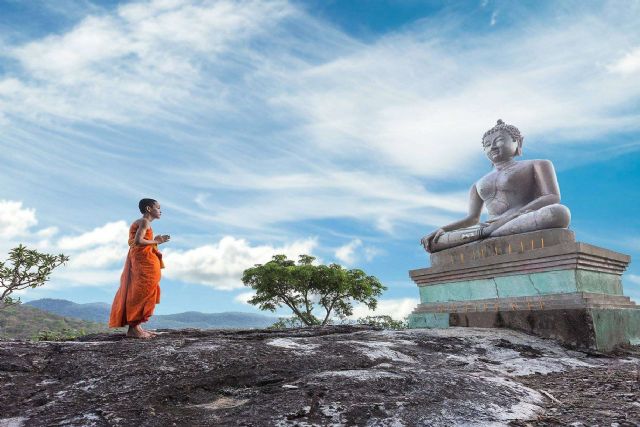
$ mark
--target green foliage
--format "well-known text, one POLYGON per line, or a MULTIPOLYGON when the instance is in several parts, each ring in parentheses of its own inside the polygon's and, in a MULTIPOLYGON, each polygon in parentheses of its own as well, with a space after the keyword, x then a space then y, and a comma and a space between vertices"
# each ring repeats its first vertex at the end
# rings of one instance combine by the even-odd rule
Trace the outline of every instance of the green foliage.
POLYGON ((302 320, 297 317, 286 317, 282 318, 279 318, 278 321, 269 326, 269 329, 277 329, 298 328, 307 326, 302 322, 302 320))
POLYGON ((368 325, 376 327, 383 329, 398 330, 405 329, 408 327, 406 319, 404 320, 395 320, 391 317, 387 315, 380 315, 376 316, 369 316, 362 318, 357 319, 358 324, 368 325))
POLYGON ((8 260, 0 263, 0 308, 3 308, 20 303, 20 299, 14 299, 9 295, 16 291, 41 286, 47 281, 52 271, 59 266, 67 262, 69 258, 63 254, 57 255, 51 255, 28 249, 22 245, 10 250, 8 260))
POLYGON ((376 277, 366 275, 363 270, 355 269, 347 270, 338 264, 322 265, 313 265, 314 257, 302 254, 297 264, 283 255, 274 255, 272 260, 263 265, 259 264, 244 271, 242 282, 256 291, 256 295, 247 302, 264 310, 275 311, 277 307, 288 306, 304 326, 325 325, 329 322, 331 313, 343 318, 353 314, 353 301, 362 303, 374 310, 377 304, 377 299, 386 289, 376 277), (322 319, 315 316, 312 312, 317 305, 325 310, 322 319))
POLYGON ((88 333, 83 329, 62 328, 62 329, 58 331, 54 330, 55 331, 45 330, 41 331, 35 336, 33 338, 34 341, 70 341, 75 340, 80 337, 88 333))

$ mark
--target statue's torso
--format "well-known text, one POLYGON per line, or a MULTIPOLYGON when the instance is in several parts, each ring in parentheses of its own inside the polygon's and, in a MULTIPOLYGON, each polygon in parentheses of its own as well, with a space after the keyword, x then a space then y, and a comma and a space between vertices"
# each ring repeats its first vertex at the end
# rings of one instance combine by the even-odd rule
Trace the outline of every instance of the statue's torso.
POLYGON ((534 166, 536 160, 526 160, 524 161, 518 161, 513 164, 508 166, 501 170, 495 170, 481 178, 476 184, 477 191, 481 199, 485 202, 488 211, 491 218, 498 216, 510 210, 518 209, 524 206, 536 198, 537 188, 534 166))

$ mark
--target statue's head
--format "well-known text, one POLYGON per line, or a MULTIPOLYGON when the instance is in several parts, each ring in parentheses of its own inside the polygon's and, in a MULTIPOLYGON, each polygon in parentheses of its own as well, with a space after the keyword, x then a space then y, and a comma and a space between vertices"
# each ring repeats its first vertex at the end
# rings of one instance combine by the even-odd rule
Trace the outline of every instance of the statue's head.
POLYGON ((505 161, 522 154, 522 148, 523 138, 518 128, 514 126, 504 123, 500 118, 494 127, 485 132, 482 142, 485 153, 493 163, 505 161))

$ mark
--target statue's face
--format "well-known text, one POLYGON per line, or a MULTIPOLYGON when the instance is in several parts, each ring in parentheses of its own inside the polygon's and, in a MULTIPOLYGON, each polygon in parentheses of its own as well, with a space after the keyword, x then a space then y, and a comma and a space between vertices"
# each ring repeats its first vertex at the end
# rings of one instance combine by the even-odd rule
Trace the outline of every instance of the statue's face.
POLYGON ((490 134, 483 139, 483 146, 486 156, 494 163, 499 163, 513 159, 517 153, 518 147, 518 143, 510 136, 508 132, 502 130, 495 133, 490 134))

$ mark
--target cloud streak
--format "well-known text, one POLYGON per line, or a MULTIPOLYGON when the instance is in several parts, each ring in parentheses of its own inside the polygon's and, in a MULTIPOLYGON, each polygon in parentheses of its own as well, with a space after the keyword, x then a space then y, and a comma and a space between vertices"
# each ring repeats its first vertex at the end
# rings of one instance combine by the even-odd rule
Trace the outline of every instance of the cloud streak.
POLYGON ((374 316, 387 315, 396 320, 404 320, 416 307, 419 303, 418 298, 401 298, 397 299, 383 299, 379 300, 376 310, 370 310, 365 306, 360 304, 355 306, 351 318, 356 319, 368 316, 374 316))
POLYGON ((293 221, 340 218, 355 219, 392 234, 399 224, 416 223, 437 225, 464 211, 464 188, 439 185, 435 192, 427 182, 469 181, 483 172, 480 135, 500 117, 521 127, 528 143, 577 142, 610 132, 638 130, 636 113, 616 106, 630 105, 640 94, 634 79, 619 74, 633 72, 637 50, 632 15, 605 5, 599 16, 579 7, 571 14, 556 13, 554 22, 538 17, 523 19, 517 6, 500 13, 500 29, 463 34, 456 19, 444 12, 396 32, 363 43, 287 1, 156 1, 125 3, 112 11, 88 16, 68 31, 7 48, 5 55, 15 63, 0 79, 0 102, 9 155, 16 157, 8 166, 21 179, 24 170, 42 168, 71 185, 91 184, 116 198, 134 192, 126 182, 135 181, 142 190, 157 187, 157 176, 137 172, 141 162, 163 164, 164 200, 172 206, 186 206, 198 196, 221 188, 228 195, 217 203, 198 198, 206 213, 184 210, 196 220, 247 229, 278 229, 293 221), (67 146, 65 154, 52 152, 49 163, 35 157, 53 131, 57 146, 67 146), (630 46, 624 53, 611 50, 611 45, 630 46), (110 171, 117 169, 123 172, 116 178, 110 171), (25 156, 25 144, 32 146, 25 156))

